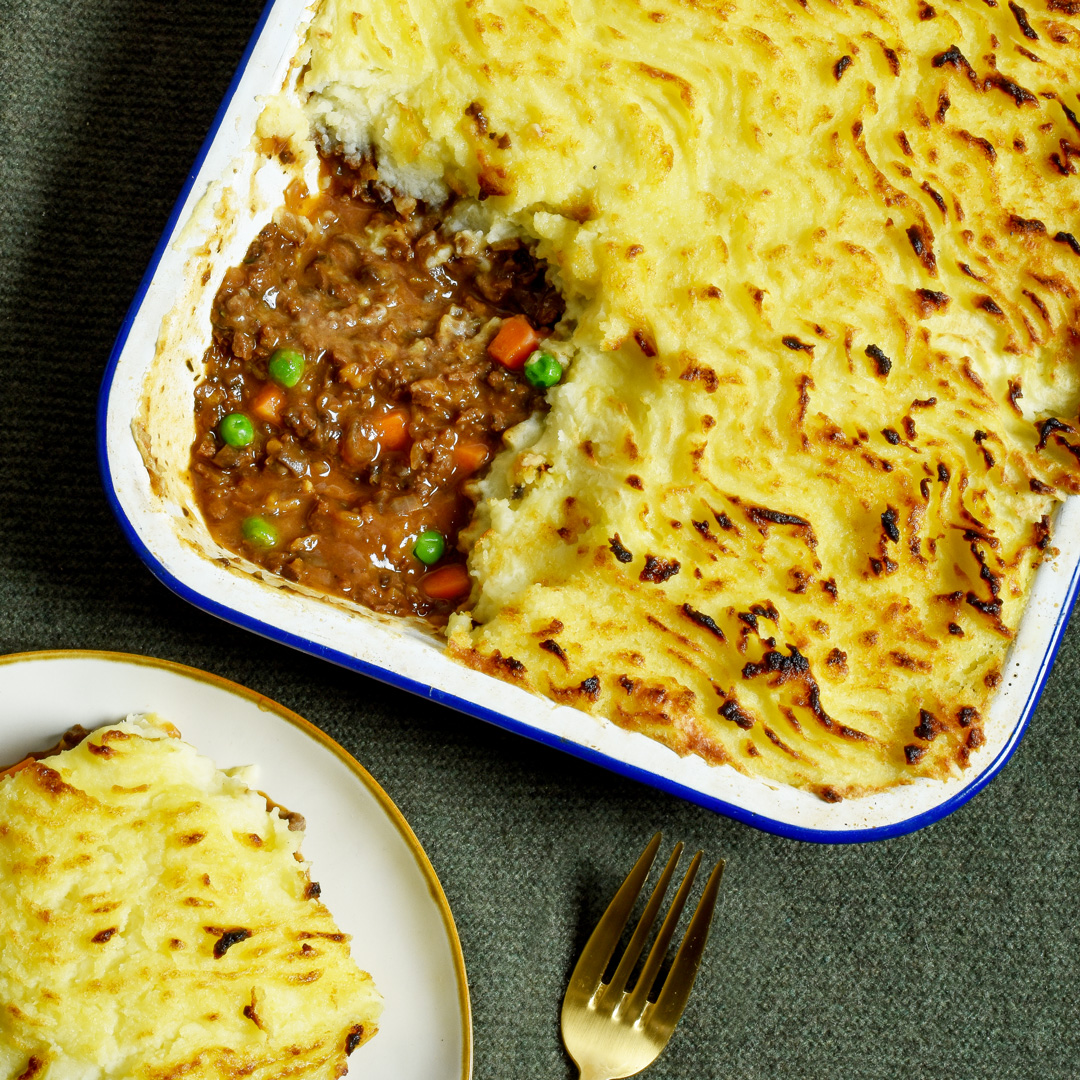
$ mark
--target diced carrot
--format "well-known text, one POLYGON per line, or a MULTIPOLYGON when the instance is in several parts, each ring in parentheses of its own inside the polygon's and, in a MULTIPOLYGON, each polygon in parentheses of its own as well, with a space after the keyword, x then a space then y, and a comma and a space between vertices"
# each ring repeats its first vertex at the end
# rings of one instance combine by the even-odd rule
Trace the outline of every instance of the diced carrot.
POLYGON ((524 315, 516 315, 504 320, 499 330, 488 346, 488 351, 494 360, 511 369, 521 368, 528 357, 539 345, 540 337, 524 315))
POLYGON ((286 403, 286 396, 283 390, 273 383, 267 383, 252 402, 252 413, 259 419, 269 423, 280 424, 281 420, 281 413, 286 403))
POLYGON ((395 409, 388 413, 378 417, 372 422, 379 444, 384 450, 398 450, 403 449, 410 444, 410 436, 408 428, 409 420, 409 415, 405 410, 395 409))
POLYGON ((454 600, 466 595, 471 590, 471 582, 465 565, 460 563, 449 563, 422 577, 420 584, 424 592, 433 599, 454 600))
POLYGON ((459 443, 454 449, 452 454, 455 467, 461 472, 468 474, 474 473, 485 464, 488 458, 488 447, 483 443, 459 443))
POLYGON ((34 763, 36 759, 31 756, 30 756, 17 763, 1 771, 0 772, 0 780, 5 777, 12 776, 26 768, 34 763))

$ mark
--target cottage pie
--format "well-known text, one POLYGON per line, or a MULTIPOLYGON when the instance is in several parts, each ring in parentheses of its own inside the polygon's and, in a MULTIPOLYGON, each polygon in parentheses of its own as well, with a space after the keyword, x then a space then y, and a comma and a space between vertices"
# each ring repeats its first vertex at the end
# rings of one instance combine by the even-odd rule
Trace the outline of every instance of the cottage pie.
POLYGON ((1071 0, 966 5, 950 0, 650 0, 326 0, 315 12, 298 64, 298 88, 268 103, 258 134, 269 154, 324 163, 319 191, 296 190, 218 296, 211 360, 246 371, 253 385, 230 398, 228 375, 206 391, 192 463, 205 465, 231 545, 292 580, 445 624, 452 658, 697 756, 837 799, 962 770, 984 739, 982 726, 1039 561, 1051 553, 1055 507, 1080 487, 1077 182, 1080 159, 1080 5, 1071 0), (330 549, 366 535, 354 576, 333 569, 330 549), (532 335, 507 364, 497 346, 506 325, 532 335), (293 486, 275 502, 258 480, 271 464, 293 486), (221 422, 237 414, 251 422, 246 444, 230 445, 221 422), (325 200, 349 197, 363 210, 353 229, 325 200), (289 272, 263 265, 271 245, 288 247, 289 272), (264 390, 271 406, 249 416, 264 390), (544 358, 546 378, 525 377, 544 358))

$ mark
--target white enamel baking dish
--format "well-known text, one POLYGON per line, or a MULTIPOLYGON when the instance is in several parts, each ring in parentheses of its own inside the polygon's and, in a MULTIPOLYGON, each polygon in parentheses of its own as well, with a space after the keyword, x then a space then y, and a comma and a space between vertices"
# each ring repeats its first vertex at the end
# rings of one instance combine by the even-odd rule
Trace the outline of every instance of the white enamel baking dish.
POLYGON ((1031 600, 985 726, 987 741, 965 772, 944 782, 923 780, 862 799, 829 804, 808 793, 744 776, 731 768, 679 756, 649 739, 451 663, 437 639, 412 626, 282 588, 237 569, 240 560, 212 547, 183 479, 192 435, 192 391, 208 336, 210 304, 225 269, 241 260, 249 244, 281 199, 288 174, 254 148, 255 126, 266 96, 280 91, 296 75, 291 65, 313 0, 273 0, 265 10, 122 327, 107 368, 99 406, 99 449, 104 485, 124 532, 152 572, 180 596, 229 622, 449 706, 685 798, 756 827, 793 838, 834 843, 892 837, 937 821, 979 792, 1008 760, 1033 712, 1080 585, 1080 499, 1071 500, 1060 510, 1053 539, 1060 553, 1038 571, 1031 600))

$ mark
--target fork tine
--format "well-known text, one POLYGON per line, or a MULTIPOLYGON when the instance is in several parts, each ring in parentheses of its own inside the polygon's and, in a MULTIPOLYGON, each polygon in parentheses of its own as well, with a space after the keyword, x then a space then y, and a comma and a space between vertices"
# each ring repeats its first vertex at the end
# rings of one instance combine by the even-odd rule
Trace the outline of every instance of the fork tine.
POLYGON ((662 925, 626 1007, 627 1014, 632 1016, 640 1014, 646 1005, 647 997, 662 963, 691 889, 703 854, 699 851, 694 856, 662 925))
POLYGON ((621 995, 653 925, 675 869, 680 858, 684 845, 678 841, 662 874, 656 884, 646 907, 642 914, 618 966, 609 983, 606 995, 614 998, 621 995))
POLYGON ((648 1021, 673 1028, 680 1018, 694 983, 704 948, 706 944, 725 863, 721 859, 713 869, 651 1015, 648 1021))
POLYGON ((647 877, 661 842, 659 831, 652 839, 614 897, 586 944, 573 971, 567 993, 568 999, 572 991, 590 997, 599 986, 606 968, 625 927, 636 900, 647 877))

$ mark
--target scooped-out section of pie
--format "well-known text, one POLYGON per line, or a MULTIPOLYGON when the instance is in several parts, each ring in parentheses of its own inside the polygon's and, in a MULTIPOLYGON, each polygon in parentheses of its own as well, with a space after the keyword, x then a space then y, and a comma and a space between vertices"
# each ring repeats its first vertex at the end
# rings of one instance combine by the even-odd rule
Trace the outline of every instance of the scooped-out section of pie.
MULTIPOLYGON (((453 304, 466 310, 429 355, 450 366, 363 385, 370 362, 316 358, 285 306, 274 309, 266 342, 215 314, 217 363, 250 364, 281 406, 281 426, 255 430, 260 452, 303 494, 300 509, 263 514, 256 486, 231 509, 210 481, 202 489, 210 525, 254 551, 261 516, 278 534, 265 565, 334 591, 290 513, 327 518, 326 552, 352 514, 363 531, 398 498, 404 515, 383 536, 386 578, 369 558, 349 586, 362 602, 447 622, 448 653, 458 661, 691 754, 837 801, 918 779, 960 775, 976 752, 1037 565, 1052 552, 1055 508, 1080 488, 1080 383, 1075 174, 1080 153, 1074 20, 1065 11, 889 1, 873 5, 568 1, 548 3, 326 0, 315 13, 300 56, 294 96, 268 103, 259 136, 301 158, 322 154, 367 177, 381 202, 369 211, 429 278, 446 248, 453 304), (304 378, 339 380, 358 401, 373 385, 383 397, 340 422, 339 464, 321 480, 296 425, 330 423, 328 412, 289 418, 295 392, 264 369, 279 348, 302 354, 304 378), (429 518, 398 485, 406 458, 418 477, 463 476, 447 443, 468 405, 423 383, 473 378, 494 421, 479 438, 485 460, 429 518), (523 362, 552 358, 551 382, 523 380, 491 353, 502 327, 515 321, 527 339, 523 362), (431 597, 420 532, 440 533, 459 593, 431 597), (408 402, 410 449, 386 449, 371 425, 408 402), (478 261, 519 267, 525 288, 485 297, 478 261)), ((232 470, 221 424, 255 398, 215 386, 206 391, 194 461, 232 470)), ((349 302, 378 249, 328 241, 337 252, 305 270, 349 302)), ((219 293, 231 303, 243 275, 259 275, 267 245, 310 244, 322 226, 290 239, 287 216, 219 293)))

